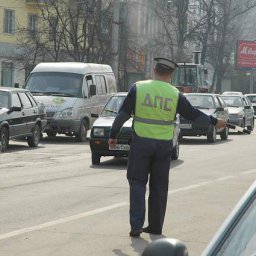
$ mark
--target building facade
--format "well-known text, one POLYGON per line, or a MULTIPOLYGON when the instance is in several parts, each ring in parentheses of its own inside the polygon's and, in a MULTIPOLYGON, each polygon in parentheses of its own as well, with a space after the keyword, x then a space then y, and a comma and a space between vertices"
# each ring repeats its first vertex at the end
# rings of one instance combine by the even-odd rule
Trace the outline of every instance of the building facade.
POLYGON ((11 87, 17 86, 22 87, 25 81, 26 70, 22 63, 20 62, 18 57, 20 52, 19 46, 19 37, 18 35, 20 31, 25 29, 31 33, 37 29, 38 22, 38 18, 36 6, 36 0, 7 0, 9 1, 0 0, 0 65, 0 86, 4 86, 11 87))
MULTIPOLYGON (((116 34, 118 43, 117 51, 118 57, 114 60, 118 62, 117 75, 119 90, 128 90, 131 85, 138 80, 152 77, 153 58, 157 56, 163 56, 169 58, 173 58, 173 50, 175 46, 174 34, 171 40, 167 35, 166 28, 166 24, 164 24, 161 9, 157 10, 159 2, 164 8, 169 8, 170 1, 164 0, 118 0, 120 4, 119 9, 118 33, 116 34)), ((21 34, 26 35, 32 35, 41 29, 41 14, 37 4, 38 0, 8 0, 9 1, 0 0, 0 33, 0 86, 17 86, 22 87, 28 74, 31 69, 24 60, 24 48, 21 47, 21 34)), ((73 1, 68 3, 80 3, 80 0, 73 1)), ((46 0, 39 0, 42 5, 46 0)), ((112 55, 113 49, 108 48, 112 55)), ((87 1, 81 0, 82 4, 87 1)), ((48 61, 43 59, 40 61, 48 61)))
MULTIPOLYGON (((153 58, 158 56, 162 56, 168 58, 172 58, 173 53, 170 50, 170 44, 169 39, 166 34, 166 29, 162 20, 161 13, 156 4, 156 1, 148 0, 125 0, 120 2, 120 17, 119 40, 119 69, 118 73, 119 89, 124 91, 128 90, 131 85, 138 80, 152 78, 153 58)), ((157 1, 166 3, 169 1, 157 1)))

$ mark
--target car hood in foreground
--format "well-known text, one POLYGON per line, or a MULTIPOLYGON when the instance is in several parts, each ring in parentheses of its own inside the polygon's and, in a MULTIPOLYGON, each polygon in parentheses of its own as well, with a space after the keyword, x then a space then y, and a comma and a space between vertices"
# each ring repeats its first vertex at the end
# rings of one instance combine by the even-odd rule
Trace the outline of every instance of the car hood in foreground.
MULTIPOLYGON (((115 117, 104 117, 102 116, 95 120, 94 124, 93 122, 93 127, 111 127, 114 121, 115 117)), ((132 125, 132 121, 133 119, 131 118, 125 122, 123 126, 126 127, 131 127, 132 125)))
MULTIPOLYGON (((249 188, 239 201, 225 220, 216 233, 204 251, 201 255, 201 256, 205 256, 220 255, 216 253, 219 248, 225 240, 228 240, 230 232, 235 230, 236 228, 236 223, 241 219, 244 214, 244 212, 247 208, 252 202, 256 196, 256 180, 249 188)), ((238 241, 237 244, 239 245, 238 241)))

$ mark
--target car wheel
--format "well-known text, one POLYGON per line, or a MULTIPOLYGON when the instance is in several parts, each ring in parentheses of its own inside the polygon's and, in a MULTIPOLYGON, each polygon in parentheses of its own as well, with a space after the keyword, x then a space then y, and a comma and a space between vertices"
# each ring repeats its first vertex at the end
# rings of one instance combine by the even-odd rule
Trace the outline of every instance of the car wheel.
POLYGON ((212 126, 210 129, 210 130, 207 135, 207 142, 210 143, 214 143, 216 140, 216 130, 215 126, 212 126))
POLYGON ((100 160, 101 156, 99 154, 91 152, 93 153, 91 154, 92 160, 92 164, 97 165, 101 164, 100 163, 100 160))
POLYGON ((82 120, 79 133, 75 134, 75 140, 78 142, 85 142, 87 138, 88 125, 86 121, 87 120, 82 120))
POLYGON ((175 146, 172 151, 171 158, 173 160, 177 160, 179 156, 179 142, 178 140, 175 146))
POLYGON ((57 132, 51 131, 47 131, 46 133, 48 137, 55 137, 57 134, 57 132))
POLYGON ((226 127, 225 128, 220 134, 221 141, 222 140, 227 140, 228 139, 229 129, 230 128, 226 127))
POLYGON ((254 117, 251 121, 251 123, 248 127, 249 130, 252 131, 254 130, 254 117))
POLYGON ((30 148, 31 147, 37 147, 40 141, 41 137, 41 128, 37 123, 33 129, 32 134, 32 136, 28 136, 27 138, 27 142, 30 148))
POLYGON ((5 151, 7 150, 9 142, 9 132, 7 128, 6 127, 2 127, 0 131, 1 145, 0 151, 4 152, 5 151))

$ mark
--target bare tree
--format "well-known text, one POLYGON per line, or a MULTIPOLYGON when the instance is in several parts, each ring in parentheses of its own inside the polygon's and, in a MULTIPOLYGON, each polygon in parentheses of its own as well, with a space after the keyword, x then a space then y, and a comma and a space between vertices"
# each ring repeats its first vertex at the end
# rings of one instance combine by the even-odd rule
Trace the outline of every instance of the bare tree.
POLYGON ((240 18, 250 10, 256 6, 256 2, 251 0, 246 0, 242 2, 235 0, 215 0, 214 5, 215 3, 214 11, 215 13, 213 26, 214 28, 212 38, 211 36, 212 42, 210 48, 208 52, 209 59, 213 65, 215 70, 214 77, 216 80, 216 91, 219 92, 221 91, 221 84, 224 76, 230 63, 230 57, 234 49, 238 34, 239 29, 242 23, 238 22, 238 18, 240 18))
POLYGON ((20 31, 21 45, 24 54, 23 58, 26 59, 26 52, 30 54, 30 59, 33 59, 33 63, 40 61, 78 61, 87 62, 110 63, 112 55, 110 50, 111 44, 112 10, 112 0, 85 0, 81 1, 61 0, 45 0, 43 5, 42 1, 38 1, 39 19, 39 23, 38 30, 34 36, 29 35, 24 29, 20 31))

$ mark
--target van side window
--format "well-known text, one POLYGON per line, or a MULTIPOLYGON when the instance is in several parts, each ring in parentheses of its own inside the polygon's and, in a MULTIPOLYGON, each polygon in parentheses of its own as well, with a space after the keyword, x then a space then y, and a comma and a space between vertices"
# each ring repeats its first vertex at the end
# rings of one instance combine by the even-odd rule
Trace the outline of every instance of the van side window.
POLYGON ((93 84, 93 80, 91 75, 87 75, 89 76, 86 76, 85 81, 86 79, 87 89, 86 87, 84 92, 86 97, 89 93, 88 94, 90 86, 91 85, 93 84))
POLYGON ((106 74, 105 78, 106 78, 107 83, 108 87, 108 93, 112 93, 116 92, 116 88, 115 79, 113 75, 111 74, 106 74))
POLYGON ((106 89, 106 84, 104 76, 100 75, 96 75, 95 78, 96 82, 97 92, 98 95, 102 95, 106 94, 107 90, 106 89))

